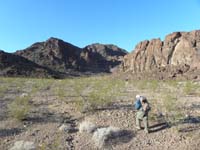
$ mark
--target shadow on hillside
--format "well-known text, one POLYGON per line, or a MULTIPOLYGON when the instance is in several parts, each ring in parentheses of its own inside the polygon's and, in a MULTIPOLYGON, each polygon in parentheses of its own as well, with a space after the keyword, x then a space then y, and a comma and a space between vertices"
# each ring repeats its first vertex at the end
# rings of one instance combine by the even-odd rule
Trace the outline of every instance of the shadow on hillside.
POLYGON ((23 132, 23 130, 19 128, 14 128, 10 129, 0 129, 0 138, 4 137, 17 135, 23 132))

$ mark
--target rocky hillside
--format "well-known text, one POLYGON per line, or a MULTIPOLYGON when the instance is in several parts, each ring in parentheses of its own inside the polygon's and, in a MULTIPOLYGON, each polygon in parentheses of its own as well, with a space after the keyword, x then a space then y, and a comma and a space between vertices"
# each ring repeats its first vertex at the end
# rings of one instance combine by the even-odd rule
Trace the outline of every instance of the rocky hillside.
POLYGON ((99 70, 109 72, 111 68, 112 68, 120 64, 122 59, 127 53, 125 50, 118 47, 114 45, 108 44, 109 45, 100 44, 96 43, 98 44, 94 44, 86 46, 81 53, 81 57, 85 62, 84 68, 85 66, 86 68, 85 70, 94 70, 98 71, 99 70))
POLYGON ((80 62, 81 61, 79 56, 80 56, 81 49, 73 45, 63 41, 59 39, 53 38, 51 38, 44 42, 39 42, 35 43, 26 49, 17 51, 15 54, 26 58, 29 60, 34 62, 42 66, 44 66, 54 70, 64 72, 68 69, 71 69, 78 70, 80 62))
POLYGON ((159 39, 153 39, 149 41, 148 40, 140 42, 135 48, 132 53, 125 56, 123 62, 122 67, 123 71, 137 73, 152 72, 151 76, 155 75, 156 76, 162 79, 163 78, 182 76, 186 75, 188 79, 189 78, 198 78, 197 75, 194 75, 196 71, 200 68, 200 30, 196 30, 191 32, 175 32, 166 36, 163 42, 159 39))
POLYGON ((8 53, 4 52, 5 51, 0 51, 0 76, 18 76, 41 77, 56 77, 60 76, 56 72, 49 69, 41 66, 24 58, 23 57, 8 53))
POLYGON ((128 53, 126 51, 113 45, 109 45, 97 44, 86 46, 86 47, 82 49, 75 46, 62 40, 55 38, 51 38, 44 42, 39 42, 34 44, 27 48, 26 49, 17 51, 15 54, 26 58, 42 66, 44 66, 56 71, 62 72, 64 73, 73 71, 82 72, 88 71, 95 72, 109 72, 111 68, 119 64, 120 62, 119 58, 123 56, 128 53))

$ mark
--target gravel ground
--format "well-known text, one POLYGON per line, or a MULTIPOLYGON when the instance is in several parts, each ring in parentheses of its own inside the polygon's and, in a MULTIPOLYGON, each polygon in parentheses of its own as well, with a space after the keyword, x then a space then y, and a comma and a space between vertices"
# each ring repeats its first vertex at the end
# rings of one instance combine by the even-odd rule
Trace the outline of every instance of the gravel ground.
MULTIPOLYGON (((127 97, 123 97, 106 108, 92 112, 83 114, 77 111, 72 103, 68 103, 55 97, 50 91, 46 90, 40 92, 34 96, 31 103, 34 106, 31 111, 28 118, 27 118, 21 122, 18 122, 6 116, 6 106, 14 96, 21 94, 19 93, 12 94, 8 93, 1 97, 0 106, 0 150, 5 150, 11 148, 16 141, 29 141, 34 142, 38 149, 78 150, 93 150, 98 149, 95 145, 91 134, 78 132, 79 124, 85 120, 93 123, 100 128, 112 126, 120 129, 124 131, 123 135, 117 139, 112 139, 104 149, 129 150, 195 150, 199 149, 200 143, 199 134, 200 136, 200 106, 199 108, 200 97, 196 96, 191 97, 189 96, 181 97, 180 101, 184 104, 190 115, 187 119, 180 123, 170 126, 167 124, 164 118, 159 120, 149 120, 150 129, 150 133, 146 134, 143 130, 137 130, 135 127, 135 110, 133 109, 131 96, 135 94, 137 91, 127 89, 127 97), (65 125, 71 129, 58 130, 62 125, 65 125)), ((143 90, 144 95, 150 96, 143 90)), ((153 115, 154 111, 152 111, 149 116, 153 115)))

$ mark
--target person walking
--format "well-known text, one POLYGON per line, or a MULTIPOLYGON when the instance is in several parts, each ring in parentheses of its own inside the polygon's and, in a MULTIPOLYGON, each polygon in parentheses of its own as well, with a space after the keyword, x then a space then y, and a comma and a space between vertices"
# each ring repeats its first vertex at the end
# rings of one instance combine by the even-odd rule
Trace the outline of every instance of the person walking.
MULTIPOLYGON (((144 131, 147 133, 149 133, 148 118, 148 114, 150 110, 150 107, 148 102, 146 98, 147 97, 141 96, 139 97, 141 105, 139 108, 138 110, 137 108, 136 117, 136 128, 138 129, 142 129, 141 126, 141 121, 143 121, 144 127, 144 131)), ((137 99, 138 96, 136 96, 136 101, 135 106, 136 108, 136 103, 139 103, 137 99)))

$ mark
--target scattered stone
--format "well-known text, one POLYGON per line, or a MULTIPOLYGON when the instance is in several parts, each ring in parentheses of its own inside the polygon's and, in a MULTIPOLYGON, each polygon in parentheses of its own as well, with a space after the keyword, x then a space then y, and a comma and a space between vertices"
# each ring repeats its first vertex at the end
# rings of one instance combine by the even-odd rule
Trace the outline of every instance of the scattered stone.
POLYGON ((4 141, 5 143, 11 141, 9 139, 5 139, 4 141))
POLYGON ((64 131, 68 133, 72 132, 73 130, 74 132, 74 128, 69 124, 62 124, 59 128, 60 131, 64 131))
POLYGON ((28 96, 28 94, 27 93, 23 93, 19 96, 23 98, 24 97, 28 96))

